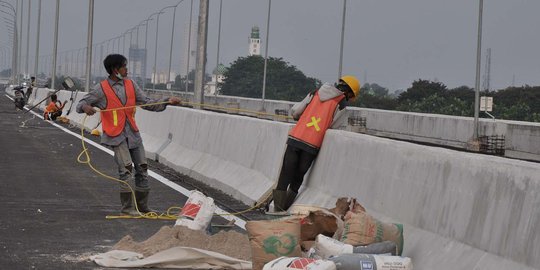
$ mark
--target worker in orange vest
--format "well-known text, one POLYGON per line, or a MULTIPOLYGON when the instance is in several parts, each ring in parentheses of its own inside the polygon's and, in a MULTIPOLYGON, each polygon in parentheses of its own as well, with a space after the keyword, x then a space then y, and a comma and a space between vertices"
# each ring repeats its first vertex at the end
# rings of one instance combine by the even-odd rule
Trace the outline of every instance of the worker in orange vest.
POLYGON ((44 120, 51 120, 55 121, 57 117, 61 116, 62 112, 63 109, 67 101, 61 102, 57 100, 57 95, 53 93, 50 97, 51 101, 47 106, 44 111, 44 120))
POLYGON ((310 93, 300 102, 294 105, 291 109, 291 113, 294 119, 298 121, 289 134, 281 171, 276 188, 273 190, 274 212, 279 212, 286 211, 293 203, 303 182, 304 176, 319 152, 327 129, 335 126, 339 121, 349 100, 353 101, 358 95, 360 91, 360 82, 353 76, 348 75, 343 77, 334 85, 325 83, 317 90, 310 93))
MULTIPOLYGON (((104 60, 104 66, 108 74, 108 78, 95 85, 93 89, 80 100, 76 108, 77 112, 92 115, 96 113, 95 107, 105 111, 100 112, 103 132, 100 143, 111 147, 114 152, 114 159, 117 165, 120 179, 129 183, 135 191, 135 202, 139 211, 143 213, 154 212, 148 206, 148 198, 150 190, 148 183, 148 167, 141 136, 135 120, 135 107, 123 108, 137 105, 164 102, 168 103, 155 104, 142 107, 143 109, 151 111, 162 111, 166 109, 167 104, 175 105, 180 103, 180 99, 175 97, 165 98, 161 100, 152 99, 146 96, 136 83, 127 77, 127 60, 122 54, 110 54, 104 60)), ((121 213, 131 215, 139 215, 135 210, 131 192, 128 186, 122 184, 120 188, 121 213)))

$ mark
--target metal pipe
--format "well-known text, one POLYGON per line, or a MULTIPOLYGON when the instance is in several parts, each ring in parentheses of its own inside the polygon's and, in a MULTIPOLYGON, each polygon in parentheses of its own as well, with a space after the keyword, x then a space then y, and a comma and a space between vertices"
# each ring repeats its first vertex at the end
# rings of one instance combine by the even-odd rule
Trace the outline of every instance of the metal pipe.
POLYGON ((271 4, 271 0, 268 0, 268 11, 267 20, 266 31, 265 52, 264 67, 263 74, 263 78, 262 99, 262 106, 261 110, 265 112, 265 100, 266 80, 267 68, 268 50, 269 38, 270 24, 271 4))
POLYGON ((54 38, 53 57, 53 61, 51 83, 51 89, 55 89, 56 75, 56 71, 58 42, 58 36, 59 16, 59 12, 60 0, 56 0, 56 10, 55 23, 54 38))

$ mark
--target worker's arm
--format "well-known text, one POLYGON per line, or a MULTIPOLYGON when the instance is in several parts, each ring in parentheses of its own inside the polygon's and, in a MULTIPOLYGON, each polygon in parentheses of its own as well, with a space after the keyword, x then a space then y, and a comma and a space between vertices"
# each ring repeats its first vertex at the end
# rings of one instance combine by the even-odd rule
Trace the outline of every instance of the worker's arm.
POLYGON ((302 100, 294 105, 293 106, 290 111, 292 116, 294 120, 298 120, 304 111, 307 106, 311 101, 314 95, 315 91, 314 91, 310 93, 302 100))
POLYGON ((101 86, 98 82, 91 91, 84 96, 79 102, 76 107, 76 111, 79 113, 85 113, 89 115, 92 115, 96 113, 96 110, 92 107, 96 107, 102 109, 106 108, 106 101, 104 93, 101 88, 101 86))
POLYGON ((175 97, 170 97, 159 99, 152 99, 147 96, 140 88, 134 81, 133 83, 136 93, 136 104, 141 105, 143 104, 160 103, 162 104, 150 105, 141 107, 146 110, 159 112, 165 110, 168 104, 175 105, 180 103, 180 99, 175 97), (168 102, 166 103, 161 103, 162 102, 168 102))
POLYGON ((347 126, 348 115, 349 115, 347 110, 346 109, 347 105, 347 101, 344 99, 342 99, 336 108, 331 126, 330 128, 334 129, 338 129, 343 126, 347 126))

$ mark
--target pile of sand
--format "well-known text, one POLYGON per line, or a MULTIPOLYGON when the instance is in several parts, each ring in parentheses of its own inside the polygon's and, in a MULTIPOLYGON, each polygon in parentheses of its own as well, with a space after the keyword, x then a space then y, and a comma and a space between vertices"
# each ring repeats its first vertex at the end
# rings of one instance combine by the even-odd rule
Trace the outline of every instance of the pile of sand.
POLYGON ((125 250, 140 253, 147 257, 160 251, 178 246, 189 247, 213 251, 235 258, 244 260, 251 261, 251 254, 248 236, 234 231, 221 231, 213 235, 207 235, 206 232, 193 230, 183 226, 163 226, 158 232, 143 242, 137 242, 129 235, 121 239, 117 244, 113 246, 112 250, 125 250))

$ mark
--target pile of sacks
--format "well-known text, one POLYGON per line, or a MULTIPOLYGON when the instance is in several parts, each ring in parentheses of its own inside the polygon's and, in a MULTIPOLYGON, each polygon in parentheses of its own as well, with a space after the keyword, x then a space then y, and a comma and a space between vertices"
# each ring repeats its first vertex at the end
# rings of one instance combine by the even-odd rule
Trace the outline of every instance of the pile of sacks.
POLYGON ((412 269, 411 258, 401 257, 404 242, 402 224, 384 223, 367 214, 364 208, 355 199, 341 198, 336 201, 336 207, 331 209, 297 205, 290 208, 291 216, 276 220, 247 221, 246 227, 250 241, 252 255, 253 269, 273 269, 350 270, 357 269, 404 270, 412 269))

